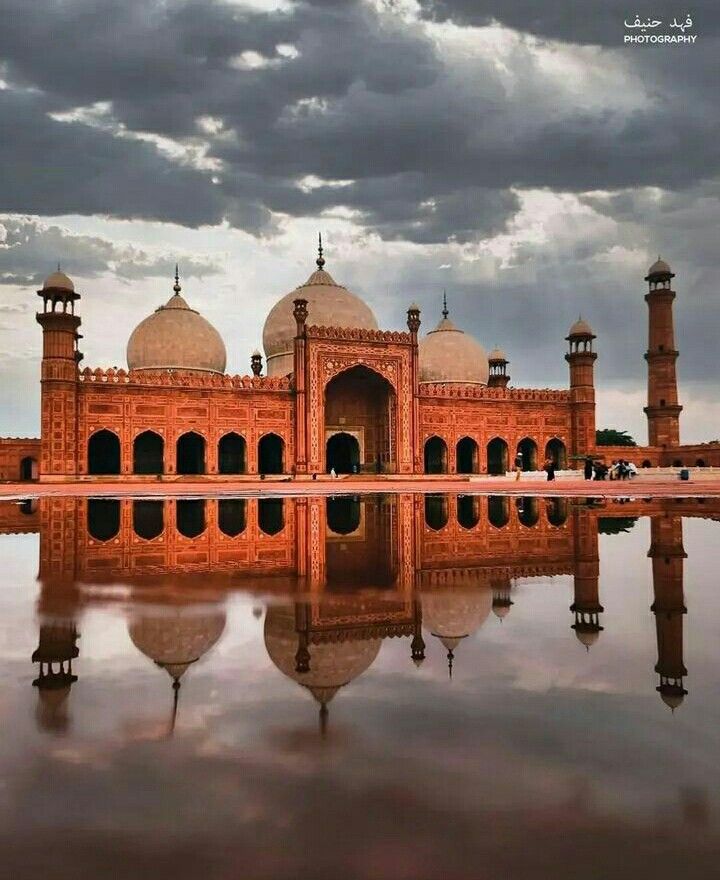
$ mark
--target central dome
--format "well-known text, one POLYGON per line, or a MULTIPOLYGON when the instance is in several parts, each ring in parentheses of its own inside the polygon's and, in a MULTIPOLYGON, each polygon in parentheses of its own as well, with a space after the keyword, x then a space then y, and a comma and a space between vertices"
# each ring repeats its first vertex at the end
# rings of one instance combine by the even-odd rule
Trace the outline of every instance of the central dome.
POLYGON ((444 304, 442 321, 419 342, 419 381, 430 383, 458 383, 487 385, 489 372, 488 357, 482 345, 471 336, 458 328, 449 320, 447 306, 444 304))
POLYGON ((268 376, 283 376, 293 372, 293 342, 296 332, 293 301, 301 297, 308 302, 308 325, 378 330, 376 318, 370 308, 358 297, 336 282, 325 269, 321 250, 317 262, 318 268, 305 283, 286 295, 275 304, 267 316, 263 331, 263 344, 265 351, 268 376))
POLYGON ((176 274, 173 296, 137 326, 131 335, 127 347, 127 362, 130 370, 156 369, 180 369, 224 373, 226 365, 226 351, 224 343, 218 331, 180 296, 180 285, 176 274))

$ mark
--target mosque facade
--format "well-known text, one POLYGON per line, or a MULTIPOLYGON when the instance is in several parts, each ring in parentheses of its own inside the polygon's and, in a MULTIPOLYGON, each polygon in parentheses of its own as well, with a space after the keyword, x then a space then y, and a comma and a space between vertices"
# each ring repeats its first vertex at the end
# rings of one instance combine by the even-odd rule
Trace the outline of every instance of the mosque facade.
POLYGON ((518 452, 525 470, 536 470, 549 458, 559 467, 577 467, 584 455, 630 456, 642 465, 720 465, 720 444, 681 447, 673 314, 672 270, 660 259, 647 272, 649 313, 647 447, 595 449, 595 335, 586 320, 576 320, 566 336, 569 386, 560 390, 510 386, 509 359, 499 348, 490 352, 451 320, 445 303, 440 322, 422 335, 420 307, 409 305, 406 330, 381 330, 369 305, 331 278, 320 246, 316 269, 305 282, 278 301, 268 314, 263 331, 264 358, 258 350, 250 357, 251 375, 233 377, 226 372, 226 348, 220 333, 184 299, 177 274, 171 298, 137 325, 127 344, 127 369, 82 367, 80 297, 71 279, 59 270, 48 277, 39 292, 43 309, 36 315, 44 336, 41 369, 41 438, 0 440, 0 473, 4 479, 72 480, 90 478, 150 479, 181 476, 286 475, 302 478, 330 472, 376 474, 502 474, 511 469, 518 452))

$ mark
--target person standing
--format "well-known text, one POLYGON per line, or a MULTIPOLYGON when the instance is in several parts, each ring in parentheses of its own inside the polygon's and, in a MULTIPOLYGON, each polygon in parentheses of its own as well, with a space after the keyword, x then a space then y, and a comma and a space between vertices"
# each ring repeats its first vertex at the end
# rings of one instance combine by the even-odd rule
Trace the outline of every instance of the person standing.
POLYGON ((519 482, 523 467, 523 458, 521 452, 517 452, 514 463, 515 467, 516 475, 515 480, 519 482))
POLYGON ((555 481, 555 472, 556 466, 555 462, 553 458, 550 457, 546 459, 543 468, 547 474, 547 481, 555 481))
POLYGON ((584 469, 584 476, 585 480, 593 480, 593 459, 589 456, 585 458, 584 469))

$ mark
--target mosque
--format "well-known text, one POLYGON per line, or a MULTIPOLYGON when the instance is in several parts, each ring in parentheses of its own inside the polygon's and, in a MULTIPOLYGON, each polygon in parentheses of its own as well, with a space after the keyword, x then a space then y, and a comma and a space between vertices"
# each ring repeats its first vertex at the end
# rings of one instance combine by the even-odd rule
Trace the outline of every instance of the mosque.
MULTIPOLYGON (((488 354, 480 343, 451 320, 445 300, 440 321, 422 336, 420 308, 413 303, 407 308, 407 330, 381 330, 369 305, 334 280, 327 269, 320 240, 316 268, 305 282, 281 298, 268 313, 263 330, 264 356, 257 350, 250 357, 251 376, 227 375, 223 336, 183 297, 177 271, 171 297, 137 325, 127 344, 127 369, 81 367, 79 303, 82 297, 64 272, 52 272, 38 292, 43 306, 37 316, 43 335, 40 439, 0 439, 0 479, 59 481, 115 476, 128 480, 168 476, 290 475, 300 478, 331 472, 373 474, 502 474, 511 469, 517 453, 521 453, 525 471, 538 469, 549 458, 560 468, 575 467, 585 455, 628 456, 627 447, 595 449, 594 332, 585 319, 576 320, 567 333, 568 389, 511 387, 507 355, 497 347, 488 354)), ((720 465, 720 444, 680 447, 678 398, 670 265, 660 259, 648 269, 649 343, 647 352, 649 445, 632 450, 638 465, 720 465)))

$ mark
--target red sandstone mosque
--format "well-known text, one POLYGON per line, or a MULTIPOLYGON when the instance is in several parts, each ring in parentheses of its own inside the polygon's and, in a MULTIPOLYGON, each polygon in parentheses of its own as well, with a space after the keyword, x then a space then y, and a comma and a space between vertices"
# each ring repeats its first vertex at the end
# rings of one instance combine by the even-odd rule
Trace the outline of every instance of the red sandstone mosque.
POLYGON ((172 297, 137 325, 127 344, 127 370, 81 367, 79 293, 69 277, 59 270, 50 275, 39 292, 43 309, 36 315, 43 332, 41 416, 41 439, 0 439, 0 479, 60 481, 97 476, 146 479, 161 475, 291 475, 300 477, 329 472, 375 474, 501 474, 509 470, 517 452, 522 453, 525 470, 535 470, 549 457, 560 467, 576 467, 582 457, 598 453, 607 458, 630 456, 643 466, 720 466, 720 443, 681 447, 672 307, 675 297, 670 266, 660 258, 648 270, 649 341, 648 346, 648 447, 595 447, 594 335, 589 323, 579 318, 568 332, 569 389, 516 388, 509 385, 508 357, 496 348, 488 356, 480 343, 450 320, 446 303, 439 324, 421 337, 420 307, 407 308, 407 331, 381 330, 369 306, 330 277, 320 245, 316 269, 305 282, 275 303, 264 324, 265 373, 260 351, 250 357, 252 376, 226 375, 226 348, 220 333, 184 299, 176 272, 172 297))

